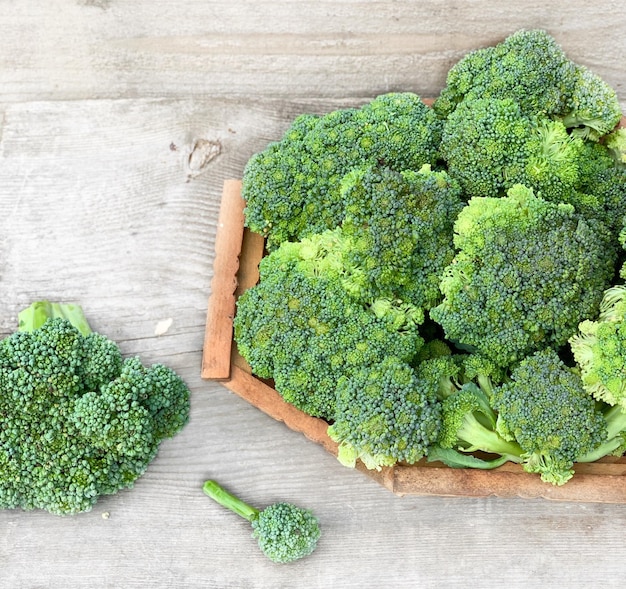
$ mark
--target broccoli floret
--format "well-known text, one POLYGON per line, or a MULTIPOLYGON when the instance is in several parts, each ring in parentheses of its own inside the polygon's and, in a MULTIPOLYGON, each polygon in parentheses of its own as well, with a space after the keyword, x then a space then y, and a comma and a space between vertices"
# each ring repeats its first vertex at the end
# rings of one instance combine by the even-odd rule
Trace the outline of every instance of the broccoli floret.
POLYGON ((612 405, 619 405, 626 411, 626 285, 616 285, 606 290, 601 301, 599 315, 596 320, 585 320, 578 325, 578 332, 569 339, 572 353, 580 369, 583 384, 586 390, 596 399, 612 405))
POLYGON ((337 383, 337 404, 334 423, 328 427, 328 435, 339 444, 338 458, 343 465, 354 467, 358 458, 368 469, 379 469, 383 466, 391 466, 398 462, 415 463, 427 453, 427 448, 434 443, 439 433, 441 415, 440 406, 430 382, 418 378, 411 366, 389 355, 380 363, 361 370, 350 371, 342 376, 337 383))
POLYGON ((516 442, 501 437, 496 428, 497 415, 491 406, 489 396, 473 382, 467 382, 443 400, 442 407, 442 423, 441 434, 433 451, 429 451, 429 460, 439 460, 453 467, 471 467, 485 469, 497 467, 508 461, 521 462, 522 450, 516 442), (477 451, 498 456, 494 458, 480 458, 466 455, 477 451))
POLYGON ((613 131, 622 117, 622 112, 617 93, 601 78, 582 65, 576 65, 576 82, 572 93, 569 98, 566 114, 560 118, 573 135, 592 140, 597 140, 613 131))
POLYGON ((154 457, 161 441, 176 434, 187 422, 189 410, 189 392, 183 381, 172 371, 160 364, 146 369, 136 357, 123 360, 118 345, 99 334, 87 333, 88 325, 81 308, 67 306, 60 315, 58 305, 38 304, 20 315, 20 329, 0 342, 0 508, 44 509, 55 514, 70 514, 91 509, 99 497, 133 485, 154 457), (77 321, 84 333, 71 323, 77 321))
POLYGON ((576 215, 571 205, 551 203, 535 196, 529 188, 519 185, 511 188, 505 198, 473 198, 458 216, 455 226, 455 244, 458 251, 453 261, 446 269, 440 285, 444 297, 443 302, 430 311, 430 317, 442 326, 448 339, 474 349, 499 366, 505 367, 546 345, 563 346, 575 331, 579 322, 596 314, 604 291, 612 277, 616 254, 607 232, 601 224, 583 219, 576 215))
POLYGON ((545 348, 524 359, 512 370, 509 381, 495 388, 492 397, 493 408, 498 412, 497 430, 506 439, 514 440, 523 450, 523 468, 528 472, 539 473, 543 481, 561 486, 573 476, 573 466, 577 459, 597 448, 607 437, 607 422, 594 401, 583 388, 582 381, 576 372, 566 366, 553 349, 545 348))
POLYGON ((510 98, 519 103, 523 112, 528 114, 543 113, 547 115, 557 115, 566 111, 577 83, 577 72, 575 64, 570 61, 551 35, 541 30, 521 30, 512 34, 499 44, 469 52, 448 72, 446 85, 433 106, 441 117, 447 117, 461 102, 478 98, 495 99, 510 98))
POLYGON ((422 102, 418 95, 407 93, 390 93, 381 96, 361 107, 334 111, 322 116, 304 115, 298 118, 282 138, 251 158, 244 169, 242 195, 247 204, 245 214, 246 224, 250 229, 267 237, 267 246, 270 251, 286 240, 295 240, 339 226, 345 213, 339 189, 341 180, 352 168, 381 163, 395 170, 418 169, 425 163, 435 164, 441 135, 441 124, 433 111, 422 102))
POLYGON ((310 510, 300 508, 290 503, 280 502, 272 504, 262 510, 253 507, 229 492, 216 482, 208 479, 203 485, 203 492, 209 497, 224 507, 232 511, 250 522, 253 530, 252 537, 257 539, 260 549, 270 560, 276 563, 288 563, 310 555, 315 549, 321 534, 318 520, 310 510))
POLYGON ((562 122, 551 119, 544 115, 525 115, 518 103, 511 99, 483 99, 465 100, 446 120, 440 150, 447 165, 449 174, 461 184, 467 197, 492 197, 499 196, 516 184, 523 184, 531 188, 544 199, 556 202, 569 202, 576 206, 584 203, 587 207, 591 196, 580 194, 578 189, 581 183, 581 163, 585 148, 583 139, 571 137, 562 122))
POLYGON ((329 270, 328 259, 325 255, 317 256, 319 241, 312 238, 298 243, 286 243, 263 259, 260 265, 260 282, 238 298, 234 327, 235 339, 240 353, 246 359, 257 377, 274 379, 276 389, 284 399, 308 414, 331 419, 335 414, 335 384, 345 371, 375 364, 387 355, 394 355, 408 361, 417 353, 423 342, 414 323, 403 318, 402 309, 389 309, 376 315, 371 308, 355 301, 344 287, 340 271, 329 270), (327 270, 321 273, 320 266, 327 270))
POLYGON ((345 266, 357 270, 354 291, 360 291, 359 298, 364 301, 373 301, 380 298, 407 302, 418 309, 427 310, 440 301, 439 283, 442 270, 454 257, 453 234, 453 222, 463 206, 460 186, 443 171, 433 171, 428 163, 418 171, 397 172, 378 166, 356 169, 343 179, 341 193, 346 207, 346 216, 341 228, 342 232, 350 241, 350 246, 345 248, 345 266))

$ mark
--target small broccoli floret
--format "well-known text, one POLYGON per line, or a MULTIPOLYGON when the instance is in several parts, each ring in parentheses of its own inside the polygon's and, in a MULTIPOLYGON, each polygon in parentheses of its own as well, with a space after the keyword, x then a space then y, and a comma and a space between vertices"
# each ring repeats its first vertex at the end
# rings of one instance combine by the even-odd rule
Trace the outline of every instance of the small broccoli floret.
POLYGON ((388 308, 377 314, 370 308, 355 300, 344 287, 341 270, 330 270, 325 256, 318 257, 317 239, 286 243, 263 259, 260 265, 260 281, 238 299, 234 324, 236 341, 240 353, 246 359, 257 376, 274 379, 276 389, 284 399, 308 414, 332 419, 335 412, 335 385, 344 372, 376 364, 387 355, 394 355, 408 361, 417 353, 423 342, 414 323, 405 318, 401 309, 388 308), (319 272, 320 264, 326 271, 319 272))
POLYGON ((352 168, 381 163, 395 170, 418 169, 425 163, 436 163, 442 125, 432 110, 424 104, 417 95, 409 93, 389 93, 381 96, 359 108, 338 110, 319 117, 304 115, 298 118, 280 141, 272 144, 249 160, 244 171, 242 193, 247 204, 245 214, 246 224, 250 229, 267 237, 267 246, 270 251, 286 240, 294 240, 337 227, 344 218, 344 209, 339 189, 341 180, 352 168))
POLYGON ((444 399, 442 406, 442 427, 436 451, 429 453, 430 459, 440 460, 452 467, 473 467, 485 469, 497 467, 508 461, 521 463, 522 450, 516 442, 502 438, 496 430, 497 416, 486 393, 473 382, 468 382, 455 392, 444 399), (490 459, 480 459, 463 455, 478 451, 498 456, 490 459))
POLYGON ((616 285, 606 290, 600 305, 599 315, 596 320, 585 320, 579 324, 577 333, 571 337, 569 341, 574 358, 580 368, 583 386, 596 399, 612 405, 619 405, 626 411, 626 317, 626 285, 616 285))
POLYGON ((415 463, 427 453, 427 449, 437 438, 440 426, 440 407, 430 383, 418 379, 414 371, 408 364, 389 356, 377 365, 373 365, 361 370, 352 371, 341 377, 337 384, 337 405, 334 423, 328 427, 328 435, 339 444, 339 459, 345 466, 354 467, 358 458, 368 469, 379 469, 383 466, 391 466, 398 462, 415 463))
POLYGON ((584 390, 580 377, 565 365, 553 349, 546 348, 524 359, 512 371, 508 382, 494 389, 492 404, 498 414, 497 430, 505 438, 513 440, 523 449, 523 467, 528 472, 539 473, 543 481, 561 486, 573 476, 573 465, 579 457, 596 449, 607 438, 607 422, 594 401, 584 390))
POLYGON ((604 137, 604 144, 611 154, 616 164, 622 166, 626 165, 626 127, 619 127, 604 137))
POLYGON ((597 140, 613 131, 622 117, 622 112, 617 93, 601 78, 582 65, 576 65, 576 80, 573 91, 569 98, 566 114, 560 118, 573 135, 592 140, 597 140))
POLYGON ((310 510, 300 508, 290 503, 282 502, 272 504, 262 510, 253 507, 227 491, 215 481, 210 480, 203 483, 203 492, 219 504, 247 520, 251 523, 253 530, 252 536, 257 539, 260 549, 270 560, 276 563, 288 563, 310 555, 315 549, 321 534, 318 520, 310 510))
POLYGON ((566 110, 577 82, 576 67, 568 58, 552 36, 541 30, 519 30, 497 45, 476 50, 468 53, 448 72, 446 86, 434 105, 434 109, 445 119, 462 101, 483 98, 489 100, 507 98, 519 103, 524 113, 544 113, 548 115, 560 114, 566 110))
POLYGON ((596 314, 604 291, 612 277, 616 254, 607 231, 598 223, 580 218, 569 205, 551 203, 535 196, 531 190, 519 185, 511 189, 505 198, 473 198, 456 219, 455 244, 458 250, 454 260, 445 271, 441 283, 443 302, 430 311, 431 318, 440 324, 450 340, 473 348, 502 368, 547 345, 562 346, 575 331, 579 322, 596 314))
POLYGON ((54 514, 70 514, 91 509, 99 497, 131 486, 153 459, 162 440, 177 433, 187 421, 189 410, 189 392, 183 381, 172 371, 159 364, 145 369, 137 358, 123 361, 117 345, 100 334, 90 333, 84 335, 66 317, 76 320, 85 332, 88 325, 81 308, 66 309, 60 316, 56 304, 36 305, 21 315, 20 330, 0 341, 0 508, 45 509, 54 514), (54 316, 42 322, 47 312, 54 316))

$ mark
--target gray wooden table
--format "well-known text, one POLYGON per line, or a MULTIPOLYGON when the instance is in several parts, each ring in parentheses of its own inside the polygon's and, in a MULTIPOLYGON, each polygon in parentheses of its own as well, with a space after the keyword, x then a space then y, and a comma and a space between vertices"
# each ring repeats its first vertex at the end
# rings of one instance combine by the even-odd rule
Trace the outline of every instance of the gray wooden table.
POLYGON ((191 422, 179 436, 162 444, 160 454, 133 489, 102 499, 91 512, 62 518, 41 512, 0 511, 0 587, 8 589, 370 587, 619 587, 626 569, 622 556, 626 506, 525 500, 396 497, 361 474, 344 468, 330 455, 214 383, 200 379, 200 365, 220 193, 224 179, 240 177, 247 158, 281 134, 295 115, 357 104, 389 90, 406 90, 433 97, 443 85, 446 71, 465 51, 498 41, 518 28, 549 29, 571 57, 589 66, 613 85, 626 105, 626 8, 622 1, 508 2, 437 0, 408 1, 266 0, 0 0, 0 336, 14 330, 17 311, 35 299, 67 300, 82 303, 95 329, 118 341, 124 353, 171 366, 184 377, 193 392, 191 422), (318 550, 308 559, 284 566, 271 564, 257 550, 246 523, 203 497, 201 483, 212 476, 261 506, 283 499, 314 509, 324 529, 318 550), (169 318, 172 326, 160 336, 157 326, 169 318))

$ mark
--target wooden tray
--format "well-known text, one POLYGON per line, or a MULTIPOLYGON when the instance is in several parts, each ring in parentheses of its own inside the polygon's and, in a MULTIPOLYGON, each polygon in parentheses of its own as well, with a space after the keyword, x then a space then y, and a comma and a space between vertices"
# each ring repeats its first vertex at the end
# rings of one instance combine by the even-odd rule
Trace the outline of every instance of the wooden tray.
MULTIPOLYGON (((236 297, 258 281, 258 264, 263 255, 264 241, 261 236, 244 229, 244 202, 241 196, 241 180, 227 180, 224 185, 215 245, 214 273, 208 307, 201 376, 205 379, 220 381, 229 389, 265 413, 322 446, 331 454, 337 455, 337 444, 328 437, 326 430, 328 425, 324 420, 307 415, 286 402, 271 386, 252 375, 249 365, 238 353, 233 340, 233 325, 236 297)), ((525 473, 519 465, 510 463, 489 471, 470 469, 452 469, 440 463, 423 461, 411 466, 398 465, 384 468, 380 471, 368 470, 359 461, 356 468, 397 495, 480 497, 494 496, 505 497, 542 498, 561 501, 610 503, 626 503, 626 457, 606 458, 594 463, 576 465, 574 477, 563 486, 557 487, 541 481, 538 475, 525 473)))

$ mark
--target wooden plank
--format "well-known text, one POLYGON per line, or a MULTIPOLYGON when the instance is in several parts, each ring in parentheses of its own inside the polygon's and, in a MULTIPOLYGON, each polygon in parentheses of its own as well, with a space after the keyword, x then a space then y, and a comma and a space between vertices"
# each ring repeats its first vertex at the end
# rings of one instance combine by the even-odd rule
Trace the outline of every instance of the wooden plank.
POLYGON ((230 378, 231 348, 233 333, 233 321, 235 313, 235 291, 237 287, 237 272, 239 265, 239 256, 242 246, 244 223, 243 211, 245 203, 241 197, 241 180, 226 180, 224 186, 216 236, 213 276, 207 308, 207 324, 203 352, 201 372, 203 378, 219 380, 230 378))

